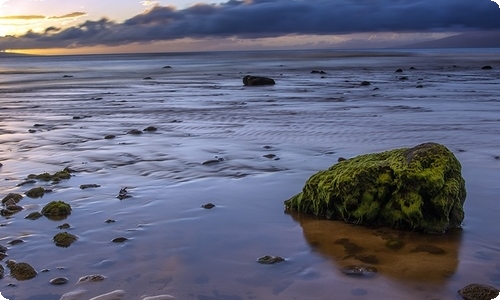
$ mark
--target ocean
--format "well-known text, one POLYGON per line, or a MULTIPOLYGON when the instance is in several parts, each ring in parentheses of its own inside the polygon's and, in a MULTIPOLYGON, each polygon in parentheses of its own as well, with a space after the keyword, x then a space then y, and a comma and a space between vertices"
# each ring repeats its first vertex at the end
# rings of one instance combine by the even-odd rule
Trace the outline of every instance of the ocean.
POLYGON ((39 198, 24 197, 19 204, 24 209, 14 215, 0 217, 0 245, 7 246, 7 257, 0 262, 5 268, 7 259, 29 263, 39 272, 35 278, 19 282, 7 273, 0 281, 0 293, 9 300, 87 299, 121 289, 116 299, 141 299, 148 296, 169 295, 177 299, 219 300, 275 299, 457 299, 457 290, 470 283, 482 283, 500 288, 500 204, 500 49, 451 49, 429 50, 401 49, 396 50, 315 50, 50 56, 0 56, 0 198, 10 193, 23 194, 37 185, 52 191, 39 198), (460 160, 467 189, 463 229, 439 236, 364 227, 284 212, 283 201, 300 192, 305 181, 313 174, 336 163, 339 158, 411 146, 426 142, 445 144, 460 160), (364 264, 346 253, 339 239, 348 239, 360 247, 362 255, 378 258, 368 264, 379 270, 371 276, 349 276, 341 272, 345 266, 364 264), (24 217, 56 199, 70 203, 73 212, 64 220, 29 220, 24 217), (72 177, 55 184, 48 182, 24 183, 28 174, 54 173, 65 168, 73 169, 72 177), (246 75, 267 76, 277 81, 274 86, 244 86, 241 79, 246 75), (67 248, 57 247, 51 238, 64 230, 79 238, 67 248), (286 261, 269 266, 255 262, 264 254, 284 257, 286 261), (405 247, 396 251, 384 246, 388 236, 403 240, 405 247), (96 274, 106 277, 101 282, 78 282, 81 277, 96 274), (49 284, 50 279, 65 277, 69 282, 62 285, 49 284), (443 251, 413 251, 422 245, 443 251), (124 187, 129 197, 120 200, 117 196, 124 187), (216 204, 211 210, 200 207, 206 203, 216 204), (118 237, 128 238, 124 243, 111 242, 118 237), (94 184, 95 188, 81 189, 82 184, 94 184), (71 225, 67 230, 57 228, 64 223, 71 225))

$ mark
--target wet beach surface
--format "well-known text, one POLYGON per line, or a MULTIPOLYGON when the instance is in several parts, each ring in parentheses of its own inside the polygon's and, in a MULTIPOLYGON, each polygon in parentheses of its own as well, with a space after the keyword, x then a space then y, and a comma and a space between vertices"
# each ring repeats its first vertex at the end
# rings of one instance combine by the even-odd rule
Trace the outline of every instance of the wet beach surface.
POLYGON ((376 52, 294 51, 270 52, 60 57, 28 57, 0 58, 0 198, 12 193, 23 194, 38 185, 53 191, 37 199, 25 197, 18 203, 24 210, 0 220, 0 244, 8 248, 2 266, 8 259, 29 263, 39 272, 34 279, 19 282, 7 274, 0 282, 0 292, 9 299, 59 299, 63 294, 77 290, 86 290, 79 299, 86 299, 116 290, 125 290, 124 300, 167 294, 179 299, 331 299, 333 294, 337 299, 457 299, 457 290, 474 281, 500 287, 499 197, 500 193, 500 60, 494 51, 469 52, 381 51, 376 52), (440 236, 395 231, 384 228, 368 228, 284 212, 283 201, 296 194, 311 175, 334 164, 340 158, 433 141, 446 145, 461 161, 467 186, 466 214, 463 229, 440 236), (73 211, 65 220, 54 221, 44 217, 32 221, 23 217, 58 199, 71 204, 73 211), (75 171, 70 179, 55 184, 40 181, 19 186, 29 174, 54 173, 68 167, 75 171), (241 80, 247 74, 268 76, 276 80, 276 86, 244 87, 241 80), (341 270, 354 264, 375 267, 378 272, 364 276, 347 276, 341 270), (65 230, 79 238, 67 248, 58 247, 51 241, 54 235, 65 230), (256 260, 263 255, 280 255, 285 261, 272 265, 260 265, 256 260), (77 283, 80 277, 95 274, 105 275, 104 281, 77 283), (66 277, 68 284, 50 285, 50 279, 66 277), (123 187, 130 197, 116 198, 123 187), (72 227, 64 230, 56 228, 66 222, 72 227), (127 239, 119 244, 111 241, 120 236, 127 239), (201 208, 206 203, 216 204, 212 209, 201 208), (83 184, 100 185, 81 190, 83 184), (397 242, 395 247, 387 247, 389 241, 397 242), (8 244, 20 238, 24 243, 8 244), (153 125, 157 130, 143 131, 153 125), (493 70, 481 69, 490 64, 493 70))

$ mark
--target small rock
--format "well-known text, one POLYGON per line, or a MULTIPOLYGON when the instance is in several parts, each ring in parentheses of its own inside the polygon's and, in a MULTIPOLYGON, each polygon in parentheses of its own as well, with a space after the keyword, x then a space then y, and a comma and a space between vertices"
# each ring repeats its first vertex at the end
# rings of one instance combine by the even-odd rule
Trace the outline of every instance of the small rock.
POLYGON ((24 207, 18 206, 20 205, 16 205, 10 204, 12 205, 8 205, 7 208, 9 210, 13 212, 18 212, 24 209, 22 208, 24 207))
POLYGON ((266 255, 257 259, 257 262, 263 264, 274 264, 280 262, 285 261, 285 259, 279 256, 274 256, 266 255))
POLYGON ((20 239, 15 239, 13 240, 8 242, 7 244, 11 245, 15 245, 19 244, 24 243, 24 240, 20 239))
POLYGON ((118 237, 116 238, 115 238, 111 241, 114 243, 122 243, 129 240, 127 239, 129 238, 123 237, 118 237))
POLYGON ((23 197, 22 195, 15 193, 9 193, 2 199, 1 203, 4 204, 5 204, 10 201, 11 203, 13 202, 15 204, 19 202, 20 202, 23 197))
POLYGON ((82 189, 95 188, 101 187, 101 185, 97 184, 82 184, 81 186, 80 184, 80 189, 82 189))
POLYGON ((4 278, 4 274, 5 270, 3 266, 4 265, 0 265, 0 279, 4 278))
POLYGON ((263 156, 263 157, 271 159, 275 158, 277 156, 274 154, 266 154, 264 155, 263 156))
POLYGON ((404 71, 402 69, 398 69, 394 72, 398 73, 402 73, 404 71))
POLYGON ((2 245, 0 245, 0 252, 7 252, 8 248, 2 245))
POLYGON ((74 76, 70 75, 64 75, 63 78, 71 78, 74 76))
POLYGON ((347 159, 343 157, 339 157, 337 161, 340 162, 344 161, 347 159))
POLYGON ((0 261, 4 259, 4 258, 8 256, 6 253, 2 252, 0 252, 0 261))
POLYGON ((41 213, 45 216, 55 220, 59 219, 63 219, 70 214, 71 214, 72 209, 70 205, 62 201, 51 201, 51 202, 44 206, 42 209, 41 213))
POLYGON ((55 285, 62 285, 68 283, 68 279, 64 277, 57 277, 59 278, 54 278, 49 281, 50 284, 55 285))
POLYGON ((57 233, 53 238, 53 242, 57 245, 55 246, 66 248, 70 246, 71 244, 77 240, 78 240, 78 237, 74 235, 67 232, 57 233))
POLYGON ((173 68, 171 66, 167 65, 168 66, 164 66, 163 69, 168 69, 173 68))
POLYGON ((36 187, 31 189, 25 193, 26 195, 27 196, 31 198, 38 198, 43 197, 45 193, 45 189, 42 187, 36 187))
POLYGON ((33 278, 36 277, 37 273, 33 267, 27 263, 22 262, 20 263, 16 263, 15 261, 9 260, 7 262, 7 266, 9 267, 11 276, 20 281, 24 280, 28 280, 33 278))
POLYGON ((66 223, 63 224, 56 227, 61 230, 65 229, 69 229, 71 227, 70 224, 66 223))
POLYGON ((342 268, 340 271, 344 274, 350 276, 373 276, 377 271, 377 269, 373 267, 369 266, 349 266, 342 268))
POLYGON ((326 74, 326 72, 321 70, 313 70, 312 69, 311 74, 326 74))
POLYGON ((209 160, 202 162, 202 165, 208 165, 217 163, 225 161, 224 160, 224 158, 218 158, 216 157, 215 159, 209 160))
POLYGON ((487 66, 483 66, 482 69, 483 70, 492 70, 493 69, 492 66, 486 65, 487 66))
POLYGON ((372 84, 368 81, 362 81, 361 84, 361 86, 368 86, 372 84))
POLYGON ((107 223, 109 224, 110 223, 115 223, 116 221, 112 219, 108 219, 104 222, 107 223))
POLYGON ((130 130, 126 133, 129 134, 134 135, 138 135, 142 134, 142 131, 135 129, 131 129, 133 130, 130 130))
POLYGON ((109 134, 105 136, 104 135, 104 139, 113 139, 117 136, 110 134, 109 134))
POLYGON ((98 274, 94 274, 92 275, 87 275, 79 278, 78 282, 77 283, 97 282, 99 282, 104 281, 106 277, 102 275, 98 274))
POLYGON ((410 79, 406 76, 403 76, 399 77, 400 82, 401 81, 404 81, 410 79))
POLYGON ((205 209, 211 209, 215 207, 215 205, 211 203, 208 203, 201 206, 201 207, 205 209))
POLYGON ((272 79, 267 77, 253 76, 248 75, 243 78, 243 84, 246 86, 251 86, 270 85, 274 85, 275 83, 276 82, 272 79))
POLYGON ((417 88, 423 88, 423 85, 420 84, 415 87, 417 88))
POLYGON ((144 77, 143 80, 151 80, 154 78, 150 77, 144 77))
POLYGON ((27 219, 32 220, 36 220, 43 216, 40 212, 33 212, 29 214, 24 218, 27 219))
POLYGON ((26 180, 22 182, 17 184, 16 186, 23 186, 28 184, 32 184, 36 183, 36 180, 26 180))
POLYGON ((149 126, 144 129, 142 130, 148 132, 152 132, 157 131, 157 128, 153 126, 149 126))
POLYGON ((470 284, 459 290, 458 293, 462 296, 464 300, 488 300, 495 299, 499 296, 500 292, 499 290, 491 286, 483 284, 470 284))

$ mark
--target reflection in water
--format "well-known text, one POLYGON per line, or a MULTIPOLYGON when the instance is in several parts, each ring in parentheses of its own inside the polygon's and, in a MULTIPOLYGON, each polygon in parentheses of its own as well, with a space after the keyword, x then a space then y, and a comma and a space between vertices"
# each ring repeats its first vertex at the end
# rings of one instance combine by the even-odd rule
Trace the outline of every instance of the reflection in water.
POLYGON ((414 232, 400 231, 388 228, 370 228, 319 218, 290 210, 290 215, 299 223, 303 230, 304 237, 314 250, 334 261, 340 269, 352 266, 375 267, 379 273, 390 278, 405 281, 414 281, 439 284, 444 284, 457 270, 462 231, 454 230, 442 235, 431 235, 414 232))

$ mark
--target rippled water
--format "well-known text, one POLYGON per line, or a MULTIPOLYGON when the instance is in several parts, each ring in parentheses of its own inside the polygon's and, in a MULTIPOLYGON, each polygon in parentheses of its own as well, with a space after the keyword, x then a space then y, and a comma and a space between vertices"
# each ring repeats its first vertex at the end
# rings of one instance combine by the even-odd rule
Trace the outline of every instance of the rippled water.
POLYGON ((249 52, 49 57, 0 57, 0 198, 10 192, 23 193, 39 184, 54 191, 38 199, 22 198, 23 211, 1 219, 0 244, 8 247, 7 258, 30 263, 39 273, 35 279, 18 281, 8 275, 0 281, 0 292, 9 299, 59 299, 63 294, 80 289, 87 290, 81 300, 118 289, 125 290, 125 300, 169 293, 177 299, 454 299, 458 289, 474 281, 500 287, 499 198, 500 192, 500 61, 497 51, 313 51, 249 52), (461 160, 468 193, 463 230, 440 236, 425 236, 382 229, 370 229, 283 212, 283 201, 297 193, 309 176, 335 163, 338 158, 401 147, 411 147, 428 140, 445 144, 461 160), (347 265, 359 264, 338 241, 345 238, 360 247, 361 256, 376 256, 378 273, 370 278, 348 277, 339 270, 347 265), (63 200, 72 205, 73 213, 64 221, 23 219, 28 213, 38 211, 51 200, 63 200), (57 184, 41 183, 18 186, 29 173, 56 172, 67 166, 76 171, 70 179, 57 184), (51 240, 65 221, 72 226, 68 231, 80 238, 68 248, 56 247, 51 240), (271 87, 243 87, 242 77, 248 74, 270 76, 278 83, 271 87), (255 260, 262 255, 280 255, 287 261, 274 265, 259 265, 255 260), (405 248, 395 251, 383 246, 387 239, 395 236, 405 241, 405 248), (79 278, 93 273, 106 276, 104 282, 77 284, 79 278), (444 254, 414 251, 421 245, 437 246, 444 254), (55 277, 67 277, 70 283, 55 287, 48 282, 55 277), (138 135, 126 134, 133 129, 141 130, 152 125, 159 130, 138 135), (132 197, 120 200, 115 197, 124 186, 132 197), (80 184, 100 184, 98 188, 80 190, 80 184), (118 245, 110 241, 119 236, 130 240, 118 245), (217 206, 209 211, 200 207, 210 201, 217 206), (220 157, 223 161, 213 164, 201 164, 220 157), (22 239, 25 243, 8 245, 13 239, 22 239), (327 74, 312 74, 311 70, 322 70, 327 74), (364 80, 372 82, 368 87, 359 85, 364 80), (482 70, 483 65, 491 65, 493 70, 482 70), (115 139, 103 139, 112 133, 115 139))

